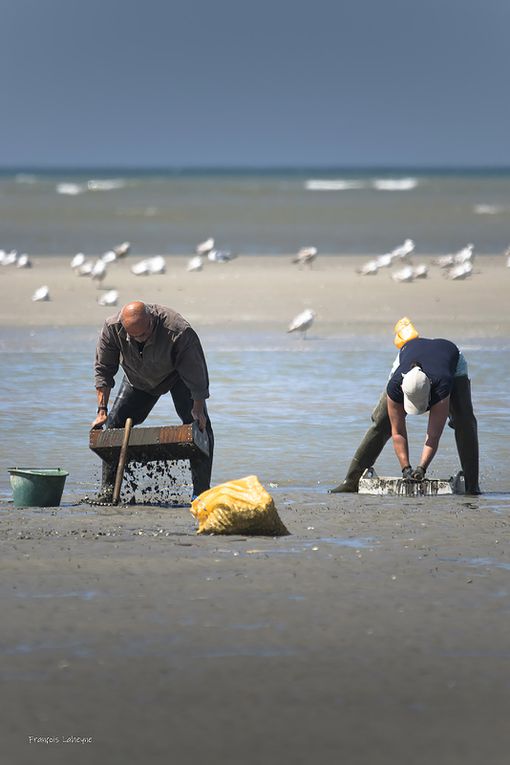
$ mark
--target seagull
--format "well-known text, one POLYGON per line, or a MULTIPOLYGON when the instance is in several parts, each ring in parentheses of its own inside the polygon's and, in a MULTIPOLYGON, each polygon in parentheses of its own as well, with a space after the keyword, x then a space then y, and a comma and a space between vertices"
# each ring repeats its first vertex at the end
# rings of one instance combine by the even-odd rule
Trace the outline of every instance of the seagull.
POLYGON ((107 270, 105 262, 100 259, 98 259, 93 266, 90 275, 91 279, 98 282, 98 288, 106 276, 107 270))
POLYGON ((428 277, 428 269, 426 265, 424 264, 419 264, 419 265, 413 268, 413 275, 414 279, 423 279, 428 277))
POLYGON ((75 270, 82 266, 85 262, 85 256, 84 254, 80 252, 75 255, 72 259, 70 264, 71 268, 75 270))
POLYGON ((510 247, 508 247, 504 254, 504 255, 506 258, 506 266, 509 267, 510 267, 510 247))
POLYGON ((447 278, 454 280, 463 280, 467 277, 472 274, 473 268, 470 262, 464 262, 466 263, 461 263, 451 268, 446 275, 447 275, 447 278))
POLYGON ((450 254, 448 255, 440 256, 432 260, 432 263, 439 266, 441 268, 448 268, 454 264, 454 256, 450 254))
POLYGON ((209 238, 197 246, 195 251, 197 255, 205 255, 209 253, 214 247, 215 242, 214 238, 209 238))
POLYGON ((29 258, 27 254, 23 254, 18 257, 18 259, 16 263, 17 268, 30 268, 32 267, 32 263, 29 258))
POLYGON ((214 262, 223 263, 228 262, 237 257, 229 251, 212 249, 213 250, 209 251, 207 256, 209 261, 214 262))
POLYGON ((17 262, 18 254, 16 250, 12 250, 9 252, 3 252, 2 256, 0 259, 0 265, 6 266, 13 265, 17 262))
POLYGON ((117 290, 113 289, 106 292, 99 297, 97 301, 99 305, 104 306, 116 306, 118 301, 119 294, 117 290))
POLYGON ((413 281, 414 275, 414 271, 412 266, 409 265, 404 267, 398 271, 392 274, 392 279, 397 282, 409 282, 413 281))
POLYGON ((161 256, 156 256, 154 257, 145 259, 135 264, 131 267, 131 272, 136 275, 162 274, 165 273, 166 268, 165 259, 161 256))
POLYGON ((36 289, 32 296, 32 301, 37 302, 48 301, 50 300, 49 289, 47 285, 40 287, 36 289))
POLYGON ((298 331, 303 333, 303 337, 306 337, 306 332, 312 325, 314 321, 316 314, 312 309, 306 309, 299 314, 293 319, 289 325, 287 332, 290 333, 298 331))
POLYGON ((374 260, 378 268, 382 268, 391 266, 395 258, 392 253, 388 253, 379 256, 374 260))
POLYGON ((85 260, 76 270, 75 268, 75 273, 79 276, 90 276, 92 272, 94 265, 91 260, 85 260))
POLYGON ((473 249, 474 251, 474 244, 469 244, 454 255, 454 262, 457 264, 462 264, 468 262, 472 262, 474 258, 473 249))
POLYGON ((300 266, 304 265, 308 265, 311 267, 313 262, 316 258, 318 254, 318 249, 315 247, 305 247, 300 249, 296 256, 292 259, 292 263, 296 263, 300 266))
POLYGON ((148 259, 148 264, 150 274, 164 274, 166 270, 166 266, 165 259, 161 256, 155 256, 148 259))
POLYGON ((140 261, 131 266, 131 272, 136 275, 148 275, 150 272, 148 260, 144 260, 140 261))
POLYGON ((186 270, 189 272, 200 271, 203 269, 203 260, 201 256, 198 255, 191 258, 188 262, 186 270))
POLYGON ((100 260, 104 262, 106 264, 114 262, 117 260, 117 255, 114 250, 110 250, 106 252, 101 256, 100 260))
POLYGON ((361 268, 357 270, 358 273, 364 276, 376 275, 378 272, 378 266, 376 260, 371 260, 364 264, 361 268))
POLYGON ((129 253, 131 246, 130 242, 126 241, 121 244, 114 247, 112 249, 117 258, 121 258, 126 256, 129 253))
POLYGON ((414 251, 415 247, 415 242, 411 239, 406 239, 402 245, 396 248, 390 253, 394 259, 406 260, 410 254, 414 251))

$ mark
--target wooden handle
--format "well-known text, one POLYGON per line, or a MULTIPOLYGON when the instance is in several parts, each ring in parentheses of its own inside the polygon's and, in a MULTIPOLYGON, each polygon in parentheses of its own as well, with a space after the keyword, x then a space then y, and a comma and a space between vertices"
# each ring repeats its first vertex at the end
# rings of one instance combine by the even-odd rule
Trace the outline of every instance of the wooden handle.
POLYGON ((133 423, 131 418, 128 418, 125 424, 124 435, 119 458, 112 501, 112 505, 117 505, 119 500, 126 459, 129 440, 133 423))

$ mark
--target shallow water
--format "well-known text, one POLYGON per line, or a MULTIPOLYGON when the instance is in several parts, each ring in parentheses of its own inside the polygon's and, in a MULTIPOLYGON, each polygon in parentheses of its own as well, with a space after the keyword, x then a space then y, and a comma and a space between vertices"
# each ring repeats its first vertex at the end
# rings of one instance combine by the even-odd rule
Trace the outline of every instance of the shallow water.
MULTIPOLYGON (((211 385, 210 413, 216 437, 214 483, 255 473, 265 485, 277 491, 288 488, 324 491, 341 480, 352 455, 369 424, 370 413, 378 398, 394 358, 393 345, 382 346, 378 338, 321 337, 318 333, 304 339, 274 331, 220 331, 209 328, 201 333, 210 371, 211 385)), ((62 503, 74 502, 97 486, 100 459, 88 449, 89 426, 96 408, 92 369, 96 332, 88 328, 0 330, 0 365, 3 383, 0 411, 2 438, 0 449, 0 499, 11 499, 8 467, 62 467, 69 471, 62 503)), ((481 482, 483 490, 496 493, 491 501, 495 512, 504 511, 510 484, 507 468, 510 458, 508 390, 510 371, 509 341, 503 339, 460 343, 468 359, 481 445, 481 482)), ((429 477, 449 477, 459 469, 452 429, 446 428, 429 477)), ((160 400, 145 424, 178 424, 169 395, 160 400)), ((425 432, 426 418, 409 418, 412 462, 417 462, 425 432)), ((389 443, 376 466, 380 475, 398 475, 397 463, 389 443)))

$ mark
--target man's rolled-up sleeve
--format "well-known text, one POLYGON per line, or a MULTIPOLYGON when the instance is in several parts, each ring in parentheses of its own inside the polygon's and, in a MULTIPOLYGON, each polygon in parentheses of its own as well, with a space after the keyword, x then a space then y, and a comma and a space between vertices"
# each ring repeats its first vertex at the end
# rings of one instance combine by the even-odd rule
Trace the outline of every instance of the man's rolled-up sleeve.
POLYGON ((202 400, 209 397, 209 380, 207 366, 204 353, 199 338, 195 331, 190 327, 184 330, 176 339, 174 343, 174 363, 175 369, 183 381, 189 389, 193 400, 202 400))
POLYGON ((120 353, 112 335, 112 330, 106 323, 100 334, 96 348, 95 363, 95 388, 114 388, 114 377, 117 372, 119 367, 120 353))

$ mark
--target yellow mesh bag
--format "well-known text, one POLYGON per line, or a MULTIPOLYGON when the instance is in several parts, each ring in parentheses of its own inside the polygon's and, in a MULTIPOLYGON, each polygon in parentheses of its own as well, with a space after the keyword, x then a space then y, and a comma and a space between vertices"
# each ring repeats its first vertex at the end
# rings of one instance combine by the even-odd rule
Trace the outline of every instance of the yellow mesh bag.
POLYGON ((285 535, 289 533, 279 517, 272 497, 259 482, 257 476, 252 475, 244 478, 220 484, 200 494, 191 504, 191 511, 198 522, 198 533, 223 534, 266 535, 271 536, 285 535))

